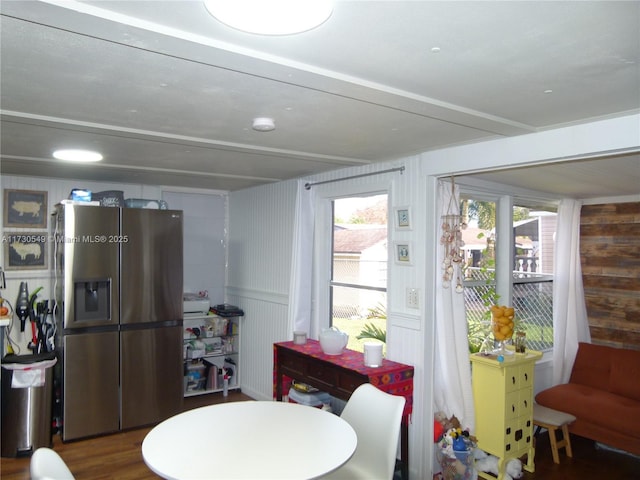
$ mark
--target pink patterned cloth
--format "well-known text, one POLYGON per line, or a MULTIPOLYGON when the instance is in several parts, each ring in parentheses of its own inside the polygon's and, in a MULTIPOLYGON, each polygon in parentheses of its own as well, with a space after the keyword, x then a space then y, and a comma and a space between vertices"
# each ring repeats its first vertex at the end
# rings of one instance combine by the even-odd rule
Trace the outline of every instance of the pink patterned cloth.
MULTIPOLYGON (((367 377, 370 383, 381 390, 390 394, 402 396, 406 399, 403 415, 403 421, 408 425, 413 405, 413 385, 414 367, 385 359, 381 367, 365 367, 363 353, 347 349, 340 355, 328 355, 323 352, 318 341, 309 339, 306 344, 300 345, 295 344, 291 341, 274 344, 274 399, 276 390, 275 366, 277 362, 277 351, 275 345, 301 353, 358 373, 367 377)), ((286 394, 290 387, 292 379, 283 376, 282 393, 286 394)))

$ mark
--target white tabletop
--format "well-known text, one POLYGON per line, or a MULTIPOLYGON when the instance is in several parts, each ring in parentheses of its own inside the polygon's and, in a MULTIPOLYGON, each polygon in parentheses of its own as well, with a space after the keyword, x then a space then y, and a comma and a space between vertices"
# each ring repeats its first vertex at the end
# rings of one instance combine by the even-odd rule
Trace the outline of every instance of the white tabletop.
POLYGON ((292 403, 265 401, 245 401, 212 405, 191 410, 167 419, 152 429, 145 438, 142 445, 142 454, 145 462, 152 471, 166 479, 183 480, 214 479, 249 479, 253 480, 272 479, 308 479, 317 478, 336 469, 347 461, 354 453, 357 442, 355 431, 348 423, 336 415, 316 408, 292 403))

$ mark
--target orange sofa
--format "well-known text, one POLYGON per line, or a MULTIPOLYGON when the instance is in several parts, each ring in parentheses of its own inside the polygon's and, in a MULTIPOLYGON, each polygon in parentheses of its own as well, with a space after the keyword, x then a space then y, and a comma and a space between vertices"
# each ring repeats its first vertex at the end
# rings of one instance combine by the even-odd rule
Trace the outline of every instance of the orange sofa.
POLYGON ((570 432, 640 456, 640 351, 616 348, 608 346, 580 343, 569 382, 549 388, 538 393, 535 398, 538 404, 574 415, 576 419, 569 427, 570 432))

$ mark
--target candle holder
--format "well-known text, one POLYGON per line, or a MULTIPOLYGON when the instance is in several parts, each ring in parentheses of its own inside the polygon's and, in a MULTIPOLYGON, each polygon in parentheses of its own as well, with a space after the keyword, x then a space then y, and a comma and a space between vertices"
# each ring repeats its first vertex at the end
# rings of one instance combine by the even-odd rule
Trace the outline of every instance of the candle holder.
POLYGON ((526 332, 522 331, 517 331, 515 335, 515 352, 518 354, 525 354, 526 352, 526 332))

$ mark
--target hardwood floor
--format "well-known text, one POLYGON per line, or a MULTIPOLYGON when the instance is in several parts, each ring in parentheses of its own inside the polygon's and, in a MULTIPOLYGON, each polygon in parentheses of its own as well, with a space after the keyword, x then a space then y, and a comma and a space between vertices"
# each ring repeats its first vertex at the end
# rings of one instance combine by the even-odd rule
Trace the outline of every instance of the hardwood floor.
MULTIPOLYGON (((103 479, 132 480, 159 479, 146 466, 141 456, 141 444, 150 428, 143 428, 85 440, 62 443, 58 435, 54 436, 53 448, 61 455, 78 480, 99 480, 103 479)), ((572 435, 573 458, 567 458, 563 450, 560 451, 560 464, 553 464, 548 435, 544 432, 537 440, 535 473, 524 472, 523 480, 628 480, 640 478, 640 458, 613 451, 597 448, 592 441, 572 435)), ((0 478, 4 480, 29 480, 29 458, 1 458, 0 478)), ((252 398, 236 391, 231 391, 226 399, 220 393, 186 398, 184 410, 206 405, 228 401, 244 401, 252 398)), ((176 439, 176 441, 188 441, 188 439, 176 439)))
POLYGON ((560 464, 553 463, 548 433, 544 432, 537 438, 535 460, 535 473, 524 472, 523 480, 607 480, 611 479, 620 480, 635 480, 640 479, 640 457, 608 449, 597 447, 594 441, 579 436, 571 435, 571 442, 573 453, 573 458, 567 458, 564 449, 559 450, 560 464))

